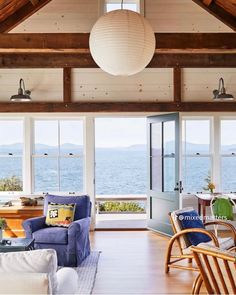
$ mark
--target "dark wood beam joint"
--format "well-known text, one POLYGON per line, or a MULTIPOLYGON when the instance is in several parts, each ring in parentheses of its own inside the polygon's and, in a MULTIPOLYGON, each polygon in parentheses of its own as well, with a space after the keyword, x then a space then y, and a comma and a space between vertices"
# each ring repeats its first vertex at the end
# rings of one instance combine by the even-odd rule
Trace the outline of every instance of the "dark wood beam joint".
POLYGON ((66 104, 67 103, 71 102, 71 87, 72 83, 71 78, 71 72, 72 72, 71 68, 64 68, 63 71, 63 100, 66 104))
POLYGON ((181 102, 182 88, 182 81, 181 77, 182 71, 180 67, 177 67, 173 68, 173 88, 174 102, 181 102))

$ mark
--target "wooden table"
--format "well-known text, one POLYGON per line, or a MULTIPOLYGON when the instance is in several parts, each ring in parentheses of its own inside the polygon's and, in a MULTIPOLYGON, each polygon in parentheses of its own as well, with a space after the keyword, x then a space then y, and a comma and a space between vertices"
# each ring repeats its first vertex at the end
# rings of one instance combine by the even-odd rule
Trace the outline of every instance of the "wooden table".
POLYGON ((22 222, 27 219, 29 218, 41 216, 43 215, 43 206, 13 206, 15 205, 8 207, 0 207, 0 218, 5 218, 7 223, 7 227, 4 231, 4 237, 14 237, 12 238, 20 237, 24 237, 24 231, 22 227, 22 222))
POLYGON ((215 196, 222 196, 220 195, 228 196, 233 199, 236 200, 236 194, 231 194, 215 193, 211 194, 209 193, 205 193, 207 194, 199 193, 201 194, 196 194, 193 196, 197 197, 198 201, 198 214, 201 215, 202 215, 204 221, 206 217, 206 207, 209 207, 211 203, 212 198, 215 196))

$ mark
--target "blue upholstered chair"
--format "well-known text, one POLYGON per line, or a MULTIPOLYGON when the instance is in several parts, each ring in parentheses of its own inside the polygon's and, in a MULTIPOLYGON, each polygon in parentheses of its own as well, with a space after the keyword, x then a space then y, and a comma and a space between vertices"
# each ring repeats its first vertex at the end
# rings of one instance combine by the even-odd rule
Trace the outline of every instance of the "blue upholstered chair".
POLYGON ((67 266, 74 267, 79 265, 90 253, 89 229, 90 229, 91 204, 90 199, 87 195, 81 196, 62 196, 46 195, 44 205, 44 216, 41 217, 31 218, 23 222, 23 226, 27 238, 35 238, 35 249, 56 249, 58 260, 58 266, 67 266), (74 220, 68 228, 62 227, 47 226, 45 222, 49 202, 61 204, 76 204, 74 220))

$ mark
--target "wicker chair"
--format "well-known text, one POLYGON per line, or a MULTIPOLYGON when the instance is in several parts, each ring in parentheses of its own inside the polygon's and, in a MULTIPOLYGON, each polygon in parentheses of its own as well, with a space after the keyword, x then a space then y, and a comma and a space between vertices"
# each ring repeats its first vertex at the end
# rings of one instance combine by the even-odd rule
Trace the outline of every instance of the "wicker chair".
POLYGON ((236 253, 231 251, 224 251, 212 246, 201 245, 199 246, 193 246, 192 249, 194 258, 198 266, 200 273, 196 279, 193 286, 192 294, 199 294, 201 287, 203 281, 208 294, 236 294, 236 253))
POLYGON ((187 234, 195 232, 198 233, 202 233, 210 237, 211 241, 204 244, 213 245, 220 248, 224 250, 230 249, 236 245, 236 231, 233 225, 226 222, 220 221, 214 221, 208 222, 203 225, 206 227, 212 225, 220 225, 226 227, 231 232, 232 236, 224 238, 216 238, 215 234, 205 228, 191 228, 182 230, 178 215, 182 213, 194 210, 194 209, 190 207, 175 211, 169 214, 174 234, 170 240, 168 246, 166 255, 165 268, 165 272, 168 273, 171 267, 172 268, 182 269, 194 271, 198 271, 200 270, 192 265, 193 254, 191 248, 192 245, 188 242, 187 234), (173 247, 176 242, 178 246, 178 254, 172 254, 173 250, 173 247), (188 259, 189 265, 181 265, 177 263, 181 261, 188 259))

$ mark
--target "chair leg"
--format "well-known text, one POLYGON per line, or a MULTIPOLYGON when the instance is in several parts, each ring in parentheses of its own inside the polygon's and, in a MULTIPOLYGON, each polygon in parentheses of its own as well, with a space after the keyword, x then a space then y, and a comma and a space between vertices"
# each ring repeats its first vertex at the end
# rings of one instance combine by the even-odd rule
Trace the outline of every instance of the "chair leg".
POLYGON ((200 290, 203 282, 201 274, 199 274, 196 278, 193 285, 191 294, 194 295, 200 294, 200 290))
POLYGON ((166 274, 169 273, 170 268, 169 266, 171 257, 172 247, 173 244, 171 243, 169 243, 167 250, 166 256, 165 267, 165 272, 166 274))

